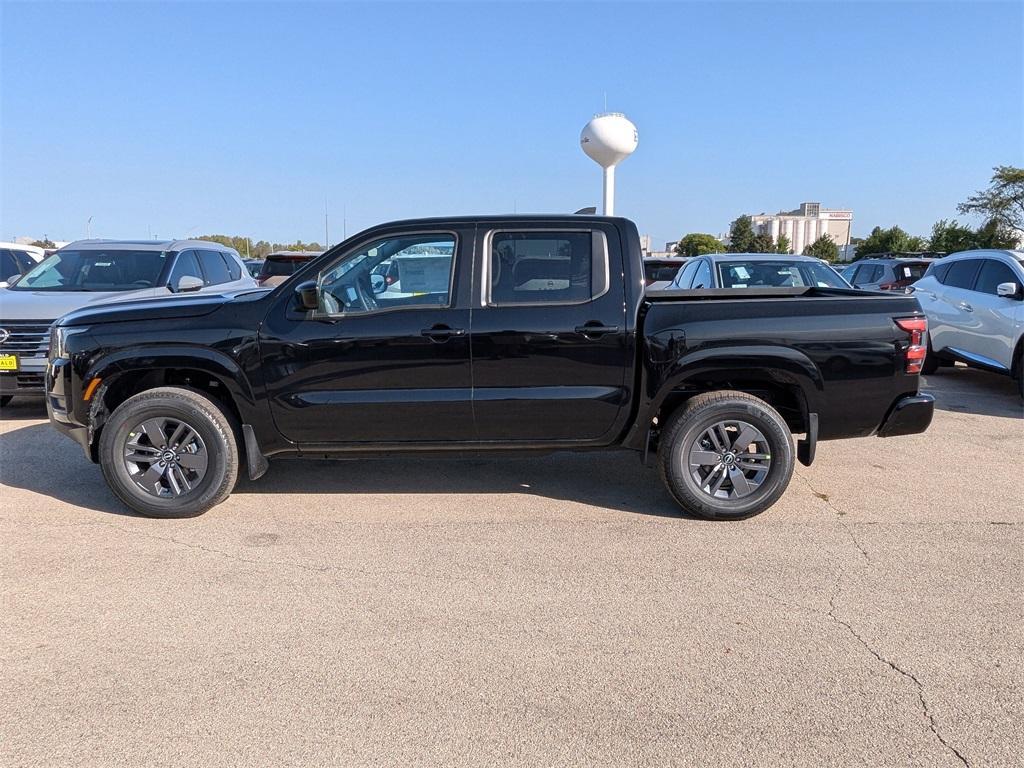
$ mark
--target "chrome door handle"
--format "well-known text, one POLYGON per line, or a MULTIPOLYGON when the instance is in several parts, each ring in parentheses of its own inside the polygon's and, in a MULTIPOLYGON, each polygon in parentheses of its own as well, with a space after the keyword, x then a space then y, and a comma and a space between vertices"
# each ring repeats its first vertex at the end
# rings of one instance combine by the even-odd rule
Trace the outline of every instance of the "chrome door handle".
POLYGON ((966 302, 960 302, 958 305, 959 308, 967 312, 972 312, 974 311, 972 306, 966 302))

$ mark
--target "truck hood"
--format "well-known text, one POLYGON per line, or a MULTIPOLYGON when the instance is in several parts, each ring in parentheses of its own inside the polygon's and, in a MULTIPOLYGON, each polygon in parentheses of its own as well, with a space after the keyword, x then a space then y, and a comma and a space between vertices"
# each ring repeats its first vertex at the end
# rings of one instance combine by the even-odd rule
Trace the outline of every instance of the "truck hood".
POLYGON ((93 325, 103 323, 189 318, 204 316, 235 300, 255 300, 269 294, 269 290, 248 288, 232 292, 197 294, 102 304, 97 306, 91 305, 76 309, 60 318, 58 326, 93 325))
POLYGON ((36 291, 0 289, 0 320, 47 320, 51 321, 77 309, 106 303, 139 300, 138 292, 87 292, 65 291, 36 291))

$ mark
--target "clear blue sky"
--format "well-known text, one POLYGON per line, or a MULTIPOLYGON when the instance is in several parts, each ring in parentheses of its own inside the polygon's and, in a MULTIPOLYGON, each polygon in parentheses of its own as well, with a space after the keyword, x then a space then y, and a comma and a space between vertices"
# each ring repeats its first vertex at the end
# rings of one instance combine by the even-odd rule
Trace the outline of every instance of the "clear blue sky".
POLYGON ((639 127, 640 147, 618 170, 617 209, 661 242, 688 231, 723 232, 738 213, 772 212, 810 200, 855 210, 854 235, 894 223, 924 235, 936 219, 954 216, 956 203, 988 182, 994 164, 1024 165, 1024 3, 959 3, 401 4, 287 3, 51 4, 2 2, 2 98, 0 234, 82 238, 89 215, 94 237, 182 236, 213 232, 284 240, 322 240, 324 199, 329 199, 332 242, 340 239, 344 209, 349 232, 396 217, 517 211, 568 211, 600 201, 600 171, 577 147, 580 127, 604 106, 627 113, 639 127))

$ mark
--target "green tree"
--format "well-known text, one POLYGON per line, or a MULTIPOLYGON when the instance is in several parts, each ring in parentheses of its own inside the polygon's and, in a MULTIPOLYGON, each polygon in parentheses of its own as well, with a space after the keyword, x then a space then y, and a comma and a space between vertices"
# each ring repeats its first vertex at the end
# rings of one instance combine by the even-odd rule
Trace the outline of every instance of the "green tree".
POLYGON ((50 249, 51 248, 55 248, 56 244, 47 237, 43 237, 45 238, 41 240, 32 241, 31 245, 37 247, 50 249))
POLYGON ((681 238, 677 243, 675 249, 675 253, 684 256, 691 257, 705 254, 720 253, 725 251, 725 245, 711 234, 701 233, 690 233, 681 238))
POLYGON ((792 253, 792 245, 790 239, 784 234, 780 234, 776 244, 775 252, 782 254, 788 254, 792 253))
POLYGON ((977 248, 1008 249, 1017 249, 1020 244, 1020 238, 1017 232, 999 221, 993 218, 981 226, 975 233, 977 248))
POLYGON ((837 245, 829 235, 822 235, 810 245, 805 248, 804 254, 828 261, 833 262, 837 260, 839 256, 839 249, 837 245))
POLYGON ((929 248, 930 250, 948 253, 972 249, 978 247, 978 234, 968 226, 961 225, 955 220, 942 219, 933 225, 929 248))
POLYGON ((958 205, 959 213, 980 215, 986 222, 994 221, 998 227, 1017 231, 1024 230, 1024 169, 1011 166, 996 166, 989 187, 972 195, 964 202, 958 205))
POLYGON ((857 245, 855 260, 863 258, 869 255, 891 252, 901 252, 926 250, 926 243, 922 238, 910 235, 896 225, 886 230, 876 226, 867 237, 857 245))
POLYGON ((737 253, 746 253, 753 252, 754 240, 756 236, 752 226, 751 217, 744 215, 733 221, 730 230, 730 237, 728 247, 730 252, 737 253))
POLYGON ((776 244, 769 233, 759 233, 754 236, 749 252, 758 253, 776 253, 776 244))

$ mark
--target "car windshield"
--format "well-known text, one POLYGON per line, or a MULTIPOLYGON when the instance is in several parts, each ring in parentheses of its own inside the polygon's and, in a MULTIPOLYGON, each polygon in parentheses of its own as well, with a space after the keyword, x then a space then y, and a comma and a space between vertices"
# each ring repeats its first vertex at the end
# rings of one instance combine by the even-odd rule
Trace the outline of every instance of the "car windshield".
POLYGON ((64 292, 73 291, 96 292, 119 292, 145 289, 155 287, 169 259, 173 258, 174 253, 150 250, 94 249, 71 250, 63 249, 46 258, 27 273, 11 290, 64 292))
POLYGON ((776 287, 818 287, 847 288, 851 287, 834 270, 824 264, 811 261, 757 260, 741 261, 719 261, 718 266, 721 288, 776 287))

